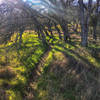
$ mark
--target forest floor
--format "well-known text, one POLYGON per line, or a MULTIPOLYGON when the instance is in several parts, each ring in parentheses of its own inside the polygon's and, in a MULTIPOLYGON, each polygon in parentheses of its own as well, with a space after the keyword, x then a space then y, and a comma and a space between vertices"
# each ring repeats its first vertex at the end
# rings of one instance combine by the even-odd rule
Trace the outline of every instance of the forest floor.
MULTIPOLYGON (((85 48, 80 46, 80 37, 76 35, 72 35, 72 39, 73 40, 68 43, 64 43, 63 41, 59 41, 57 36, 51 46, 46 49, 41 43, 36 36, 36 35, 32 36, 31 34, 28 36, 23 36, 23 43, 22 48, 18 50, 14 47, 15 48, 11 48, 9 52, 6 50, 0 49, 0 79, 0 94, 3 94, 0 96, 0 100, 100 100, 100 70, 100 44, 99 46, 100 40, 95 43, 89 42, 89 46, 85 48)), ((3 47, 5 46, 0 46, 3 47)))

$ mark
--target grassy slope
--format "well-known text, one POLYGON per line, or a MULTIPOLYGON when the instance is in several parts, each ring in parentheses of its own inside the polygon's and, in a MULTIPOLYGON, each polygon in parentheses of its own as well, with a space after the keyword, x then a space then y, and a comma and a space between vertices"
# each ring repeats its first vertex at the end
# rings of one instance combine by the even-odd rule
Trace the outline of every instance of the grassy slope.
MULTIPOLYGON (((32 87, 35 91, 35 98, 33 97, 35 100, 85 100, 83 99, 88 100, 98 100, 100 99, 99 95, 100 91, 97 90, 98 87, 99 89, 99 83, 100 79, 99 72, 100 63, 98 60, 100 59, 100 55, 98 57, 94 57, 92 53, 92 52, 95 48, 96 51, 100 50, 100 46, 98 44, 92 45, 90 42, 89 47, 85 48, 81 47, 79 44, 79 42, 75 42, 75 41, 69 43, 65 43, 60 41, 59 42, 55 41, 54 45, 46 60, 44 65, 42 67, 42 73, 40 77, 35 83, 35 84, 33 83, 32 87), (93 92, 96 91, 95 93, 93 92)), ((100 54, 100 53, 99 51, 98 54, 100 54)))
MULTIPOLYGON (((86 89, 87 87, 84 85, 90 85, 89 89, 91 88, 94 81, 98 83, 99 82, 94 80, 98 80, 98 77, 96 77, 95 72, 99 72, 97 70, 99 69, 100 65, 99 58, 100 60, 99 52, 96 57, 94 53, 93 55, 94 50, 94 48, 97 52, 100 48, 97 44, 89 44, 89 47, 85 48, 84 48, 79 45, 78 38, 74 37, 78 39, 72 39, 72 42, 68 43, 65 43, 61 41, 58 41, 58 37, 57 36, 54 42, 53 41, 54 44, 49 52, 47 57, 46 57, 44 62, 41 67, 41 72, 40 76, 36 81, 34 85, 34 82, 30 82, 32 83, 29 87, 35 91, 35 97, 33 96, 29 98, 34 98, 34 100, 80 100, 81 96, 86 97, 84 93, 81 91, 83 90, 89 95, 86 89), (94 77, 92 80, 90 76, 94 77), (81 72, 85 71, 82 74, 81 72), (80 78, 82 77, 83 79, 80 78), (87 80, 85 79, 88 78, 87 80)), ((0 51, 0 63, 1 67, 9 69, 9 73, 4 74, 4 76, 7 74, 12 73, 13 78, 9 77, 4 79, 1 74, 0 83, 1 88, 5 89, 8 94, 10 94, 9 98, 11 99, 9 100, 22 100, 22 95, 24 95, 27 91, 25 88, 27 83, 27 79, 28 79, 32 71, 35 67, 35 63, 36 65, 45 51, 45 49, 39 40, 38 40, 36 35, 29 34, 27 35, 23 35, 23 43, 22 48, 16 51, 15 47, 13 48, 7 53, 3 50, 0 51), (8 61, 4 60, 9 56, 8 61)))
MULTIPOLYGON (((16 47, 15 46, 11 48, 7 51, 7 47, 6 49, 1 49, 0 52, 0 66, 1 70, 0 75, 0 85, 1 91, 2 93, 4 89, 8 95, 9 93, 9 99, 12 100, 22 100, 21 96, 26 84, 27 84, 27 81, 30 74, 30 70, 31 72, 35 67, 35 66, 39 61, 41 57, 44 53, 46 49, 45 48, 41 42, 41 41, 38 40, 37 35, 29 34, 25 34, 27 33, 23 34, 23 43, 21 49, 16 50, 16 47)), ((12 44, 10 43, 8 43, 7 46, 12 44)), ((4 47, 3 45, 0 47, 4 47)), ((1 98, 3 98, 2 96, 1 98)))
POLYGON ((85 48, 84 48, 79 45, 78 39, 76 39, 77 37, 74 38, 72 42, 68 43, 63 43, 65 42, 55 40, 54 43, 54 45, 48 55, 41 67, 41 73, 39 78, 35 82, 31 82, 29 87, 30 87, 29 96, 27 100, 29 100, 29 98, 33 100, 70 100, 89 100, 93 99, 93 100, 97 99, 98 100, 100 99, 99 95, 100 91, 96 89, 99 88, 99 84, 100 78, 99 72, 100 62, 98 61, 100 58, 99 54, 98 49, 100 50, 100 45, 99 47, 98 43, 93 45, 94 44, 89 43, 89 47, 85 48), (97 56, 95 57, 93 53, 94 51, 95 49, 97 54, 98 52, 98 58, 97 56), (33 96, 31 95, 30 94, 34 94, 33 96), (34 90, 34 92, 31 91, 34 90), (93 92, 96 91, 95 93, 93 92))

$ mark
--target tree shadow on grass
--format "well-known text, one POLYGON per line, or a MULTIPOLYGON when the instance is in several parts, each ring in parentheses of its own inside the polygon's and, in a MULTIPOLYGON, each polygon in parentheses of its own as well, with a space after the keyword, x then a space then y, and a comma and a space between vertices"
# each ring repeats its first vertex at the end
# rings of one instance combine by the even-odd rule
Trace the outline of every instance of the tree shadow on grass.
POLYGON ((99 64, 100 62, 100 48, 89 47, 86 49, 90 50, 92 57, 94 57, 99 64))
POLYGON ((65 57, 64 59, 60 61, 55 60, 49 67, 50 67, 46 74, 44 74, 42 78, 39 79, 42 81, 40 81, 38 89, 42 92, 43 91, 47 91, 48 94, 43 96, 42 95, 40 100, 48 99, 49 100, 53 100, 55 97, 55 100, 67 100, 65 99, 74 100, 98 100, 100 99, 99 95, 100 91, 96 89, 100 88, 99 85, 99 81, 97 80, 99 73, 100 70, 99 69, 94 67, 93 65, 86 61, 87 60, 83 58, 75 52, 70 51, 70 50, 65 49, 65 51, 57 48, 55 48, 55 52, 60 52, 65 55, 65 57), (71 55, 74 53, 80 60, 77 59, 73 56, 71 55), (70 52, 72 54, 70 54, 66 52, 70 52), (46 86, 45 84, 46 82, 46 86))
MULTIPOLYGON (((64 49, 55 48, 57 47, 54 48, 55 52, 60 52, 65 55, 65 58, 69 60, 64 60, 68 63, 63 63, 63 61, 54 61, 56 60, 55 57, 53 58, 54 60, 50 65, 47 71, 41 75, 40 81, 38 85, 38 89, 34 90, 34 85, 33 88, 29 86, 29 84, 26 86, 25 87, 28 94, 26 94, 29 96, 28 100, 31 100, 35 98, 35 100, 42 100, 46 99, 48 100, 52 100, 55 98, 56 98, 55 100, 67 100, 65 99, 74 100, 94 100, 98 100, 100 99, 99 94, 100 91, 98 90, 97 92, 97 90, 99 87, 99 83, 97 80, 99 72, 99 69, 95 67, 88 61, 84 57, 79 55, 78 53, 73 50, 69 48, 64 47, 64 44, 55 44, 64 49), (39 94, 40 91, 44 93, 45 95, 44 96, 40 97, 39 94), (45 92, 46 90, 47 94, 45 94, 45 92), (79 59, 76 59, 77 58, 79 59), (64 99, 61 99, 62 98, 64 99)), ((34 68, 33 70, 32 68, 30 73, 27 73, 30 80, 28 81, 29 83, 34 82, 35 75, 38 73, 34 72, 34 68)), ((25 63, 25 65, 28 69, 29 63, 31 63, 31 62, 35 63, 32 59, 28 64, 28 62, 24 59, 25 63)), ((74 46, 72 47, 77 48, 77 45, 76 47, 73 43, 69 45, 74 46)), ((26 98, 26 96, 24 93, 23 95, 24 97, 22 98, 26 98)), ((35 66, 36 66, 39 64, 37 63, 35 66)), ((37 68, 36 70, 38 70, 37 68)), ((31 56, 31 53, 30 54, 31 56)), ((26 57, 27 59, 27 56, 26 57)))
MULTIPOLYGON (((65 44, 55 44, 58 46, 64 49, 66 53, 67 51, 79 58, 83 61, 90 65, 91 66, 96 66, 94 65, 88 60, 86 56, 90 56, 88 55, 82 56, 79 54, 83 52, 79 50, 79 53, 75 51, 78 49, 83 47, 79 46, 79 44, 74 42, 71 42, 67 43, 68 47, 66 48, 65 44)), ((93 53, 91 51, 91 55, 94 59, 95 57, 95 59, 98 63, 98 59, 97 56, 93 56, 93 53)), ((100 49, 96 49, 95 51, 97 52, 95 53, 100 53, 100 49)), ((94 49, 94 48, 91 49, 91 48, 88 47, 88 49, 93 51, 92 49, 94 49)), ((57 49, 57 48, 56 47, 56 49, 57 49)), ((99 55, 98 54, 98 56, 99 56, 99 55)), ((91 57, 91 59, 92 59, 92 58, 91 57)))

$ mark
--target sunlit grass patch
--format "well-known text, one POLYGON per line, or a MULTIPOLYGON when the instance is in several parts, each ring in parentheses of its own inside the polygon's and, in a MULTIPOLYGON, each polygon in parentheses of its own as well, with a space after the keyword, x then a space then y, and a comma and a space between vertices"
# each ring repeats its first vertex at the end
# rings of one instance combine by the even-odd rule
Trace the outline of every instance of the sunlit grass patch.
POLYGON ((54 52, 50 51, 47 58, 46 57, 45 65, 44 63, 42 71, 43 73, 47 72, 50 64, 53 60, 53 53, 54 52))
POLYGON ((43 98, 45 98, 46 100, 47 96, 47 91, 43 90, 40 90, 39 97, 37 97, 41 100, 43 98))
POLYGON ((24 66, 18 66, 17 68, 17 66, 12 69, 16 70, 16 72, 21 73, 19 72, 24 73, 26 71, 26 67, 24 66))
MULTIPOLYGON (((37 66, 34 65, 37 64, 41 57, 45 51, 45 47, 43 47, 43 45, 36 35, 32 33, 33 34, 28 34, 24 33, 22 39, 23 37, 23 42, 20 49, 16 50, 16 47, 11 48, 7 51, 9 52, 5 52, 6 49, 2 50, 0 50, 0 63, 2 66, 2 68, 4 64, 2 63, 5 63, 6 59, 6 57, 9 62, 9 67, 13 69, 16 74, 17 75, 10 80, 6 80, 3 78, 2 80, 0 77, 0 84, 1 82, 0 86, 3 86, 5 84, 9 85, 10 91, 8 88, 7 93, 9 93, 10 94, 9 99, 10 100, 22 100, 21 95, 21 94, 23 91, 24 87, 27 83, 27 82, 29 75, 30 71, 37 66)), ((13 45, 12 44, 13 42, 7 42, 9 43, 5 45, 7 46, 13 45)), ((6 76, 7 78, 8 74, 12 74, 8 71, 6 72, 8 72, 7 76, 6 76)), ((17 36, 15 34, 12 39, 13 39, 17 36)), ((4 45, 0 46, 2 47, 6 46, 4 45)), ((3 75, 2 72, 1 74, 3 75)), ((5 90, 6 92, 6 87, 5 90)), ((5 72, 4 74, 6 74, 5 72)), ((6 69, 6 66, 5 67, 6 69)))
POLYGON ((7 90, 6 92, 9 96, 9 100, 22 100, 22 98, 20 94, 20 92, 11 90, 7 90), (17 95, 17 96, 16 97, 16 95, 17 95))
MULTIPOLYGON (((91 50, 87 49, 90 48, 91 45, 90 44, 88 48, 86 48, 82 47, 79 43, 74 44, 73 42, 75 41, 71 42, 73 43, 66 43, 62 42, 60 43, 56 43, 53 47, 55 51, 59 51, 64 53, 73 57, 77 60, 80 61, 81 59, 82 62, 85 61, 83 62, 88 64, 89 63, 94 66, 97 67, 99 67, 100 66, 100 62, 99 64, 98 59, 96 59, 96 58, 92 56, 91 50)), ((95 43, 94 46, 91 47, 93 48, 96 49, 94 48, 99 48, 99 46, 95 46, 95 43)))

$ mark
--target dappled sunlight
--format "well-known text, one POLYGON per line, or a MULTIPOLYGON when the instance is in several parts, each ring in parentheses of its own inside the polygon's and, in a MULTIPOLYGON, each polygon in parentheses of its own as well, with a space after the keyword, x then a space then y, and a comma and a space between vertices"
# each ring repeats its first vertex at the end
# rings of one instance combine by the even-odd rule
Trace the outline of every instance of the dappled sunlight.
POLYGON ((18 74, 16 78, 18 79, 16 79, 19 83, 19 81, 23 83, 21 84, 25 84, 26 82, 26 78, 23 76, 18 74))
POLYGON ((40 100, 43 96, 46 100, 46 98, 48 92, 44 90, 40 90, 39 96, 40 100))
MULTIPOLYGON (((28 34, 29 35, 25 34, 23 36, 23 42, 24 43, 21 45, 26 46, 30 48, 25 48, 18 50, 18 51, 14 49, 16 47, 11 48, 9 52, 8 53, 7 51, 5 55, 2 54, 3 51, 5 54, 5 51, 2 49, 0 53, 0 65, 2 65, 2 68, 4 64, 2 64, 7 62, 5 62, 6 56, 10 58, 7 58, 7 59, 9 63, 9 66, 13 69, 16 74, 16 77, 15 77, 9 81, 9 80, 7 81, 3 79, 0 79, 1 83, 0 81, 1 84, 0 85, 1 86, 5 83, 11 85, 11 87, 15 87, 16 90, 17 88, 16 89, 17 84, 18 86, 22 85, 20 84, 25 85, 27 81, 27 77, 29 76, 28 73, 30 70, 34 68, 36 63, 38 63, 39 59, 43 53, 45 49, 42 46, 40 42, 39 44, 39 42, 36 35, 28 34), (36 45, 41 47, 37 48, 36 48, 34 44, 36 44, 36 45), (25 42, 31 42, 28 44, 24 44, 25 42), (20 52, 20 58, 18 55, 20 52), (33 44, 33 48, 32 46, 33 44), (26 72, 26 76, 25 74, 26 72), (26 35, 28 36, 25 36, 26 35), (13 52, 10 52, 11 51, 13 52)), ((9 96, 9 100, 14 100, 15 97, 17 100, 16 94, 18 97, 18 93, 17 95, 15 91, 14 93, 14 90, 7 90, 7 94, 8 93, 12 94, 9 96)), ((8 42, 10 43, 6 45, 8 46, 9 44, 9 46, 12 45, 13 41, 12 43, 8 42)), ((10 74, 10 72, 7 73, 10 74)), ((0 73, 0 74, 4 75, 1 73, 0 73)), ((19 94, 20 96, 20 91, 19 94)), ((14 37, 15 39, 15 36, 14 37)))
POLYGON ((22 100, 22 98, 19 92, 15 91, 15 92, 12 90, 7 90, 6 92, 9 96, 9 100, 14 100, 14 99, 18 100, 22 100), (17 98, 16 96, 17 93, 17 98))

